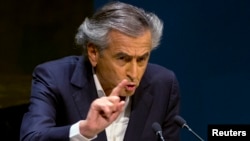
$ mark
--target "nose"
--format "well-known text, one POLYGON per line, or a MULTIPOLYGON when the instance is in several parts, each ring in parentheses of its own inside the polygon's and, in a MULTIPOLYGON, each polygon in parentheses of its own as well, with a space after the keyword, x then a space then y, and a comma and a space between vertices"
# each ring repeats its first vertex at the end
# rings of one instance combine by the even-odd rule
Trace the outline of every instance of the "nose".
POLYGON ((127 71, 127 76, 132 82, 136 80, 138 73, 138 66, 136 61, 131 61, 128 66, 127 71))

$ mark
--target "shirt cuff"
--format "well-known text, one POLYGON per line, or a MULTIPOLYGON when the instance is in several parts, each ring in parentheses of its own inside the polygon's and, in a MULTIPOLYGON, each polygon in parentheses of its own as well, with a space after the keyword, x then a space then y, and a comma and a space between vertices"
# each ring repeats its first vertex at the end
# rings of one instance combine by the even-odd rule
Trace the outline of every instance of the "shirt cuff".
POLYGON ((69 135, 70 141, 90 141, 98 137, 97 136, 97 135, 92 138, 87 138, 82 135, 81 135, 79 127, 80 125, 80 121, 76 122, 78 123, 73 124, 70 128, 70 134, 69 135))

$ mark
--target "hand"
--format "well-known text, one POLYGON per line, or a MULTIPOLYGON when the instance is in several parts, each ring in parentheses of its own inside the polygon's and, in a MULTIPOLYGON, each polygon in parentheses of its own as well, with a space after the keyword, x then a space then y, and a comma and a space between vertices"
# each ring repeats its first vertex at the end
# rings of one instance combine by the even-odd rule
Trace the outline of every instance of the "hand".
POLYGON ((123 88, 127 85, 128 81, 124 80, 118 84, 112 91, 110 95, 107 97, 103 97, 99 98, 92 102, 86 120, 82 120, 80 123, 80 133, 84 136, 88 138, 92 138, 93 137, 102 131, 114 121, 116 120, 119 115, 123 110, 125 103, 124 101, 120 101, 120 100, 119 96, 123 88))

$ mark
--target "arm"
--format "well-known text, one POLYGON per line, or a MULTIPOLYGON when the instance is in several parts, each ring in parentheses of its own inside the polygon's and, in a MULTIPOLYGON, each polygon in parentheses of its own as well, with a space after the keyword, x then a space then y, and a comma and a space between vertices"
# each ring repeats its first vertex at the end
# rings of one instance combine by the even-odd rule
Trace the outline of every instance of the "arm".
MULTIPOLYGON (((42 67, 35 68, 33 75, 30 103, 29 112, 25 114, 22 122, 20 138, 22 140, 69 140, 69 136, 71 125, 61 126, 56 122, 57 117, 57 108, 63 108, 57 105, 60 105, 60 93, 55 83, 54 76, 49 70, 42 67)), ((121 90, 127 83, 127 81, 122 81, 112 92, 110 95, 111 96, 99 98, 92 102, 91 106, 86 119, 80 120, 79 125, 79 132, 84 136, 88 138, 94 137, 103 130, 116 119, 122 110, 124 105, 124 101, 120 101, 119 94, 121 90)))
POLYGON ((57 111, 56 109, 58 102, 58 97, 57 90, 53 76, 47 69, 44 69, 40 67, 39 67, 37 68, 36 68, 33 74, 30 102, 29 111, 24 115, 21 128, 20 135, 20 140, 41 140, 39 141, 46 140, 68 140, 69 134, 69 130, 71 125, 62 126, 58 126, 56 122, 56 115, 57 111))

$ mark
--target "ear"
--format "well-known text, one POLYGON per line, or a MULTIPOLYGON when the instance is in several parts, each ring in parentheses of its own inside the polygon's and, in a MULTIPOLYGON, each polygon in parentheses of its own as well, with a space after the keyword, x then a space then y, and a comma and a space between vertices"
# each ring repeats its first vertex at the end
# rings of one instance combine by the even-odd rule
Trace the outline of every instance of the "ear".
POLYGON ((92 63, 92 67, 95 67, 97 64, 99 56, 99 53, 97 47, 92 43, 88 43, 87 46, 88 60, 89 58, 91 65, 92 63))

